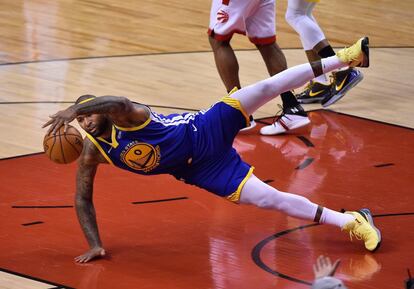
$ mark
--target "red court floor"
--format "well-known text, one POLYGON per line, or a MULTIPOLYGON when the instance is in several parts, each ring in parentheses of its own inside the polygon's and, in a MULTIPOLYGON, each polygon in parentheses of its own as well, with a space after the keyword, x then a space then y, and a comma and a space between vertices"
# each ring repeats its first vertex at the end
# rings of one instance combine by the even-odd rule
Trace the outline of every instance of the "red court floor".
POLYGON ((393 289, 404 288, 403 283, 408 268, 414 269, 414 196, 413 192, 414 174, 414 130, 381 123, 327 111, 320 110, 309 113, 313 124, 290 135, 265 137, 255 132, 238 136, 234 144, 245 160, 254 165, 257 176, 281 190, 303 195, 316 202, 337 210, 369 207, 375 216, 375 220, 383 235, 382 247, 375 253, 367 253, 360 242, 350 242, 348 236, 336 228, 291 218, 277 212, 233 204, 198 188, 186 185, 169 176, 144 177, 103 165, 98 171, 95 186, 95 203, 102 240, 110 257, 82 265, 74 263, 73 258, 87 250, 87 245, 79 227, 73 206, 76 165, 58 165, 51 162, 42 153, 0 160, 0 272, 1 288, 55 288, 102 289, 141 288, 161 289, 178 288, 183 289, 306 288, 313 278, 312 265, 321 253, 334 259, 341 258, 342 263, 336 275, 345 281, 349 288, 370 288, 393 289), (12 287, 7 282, 18 284, 12 287))

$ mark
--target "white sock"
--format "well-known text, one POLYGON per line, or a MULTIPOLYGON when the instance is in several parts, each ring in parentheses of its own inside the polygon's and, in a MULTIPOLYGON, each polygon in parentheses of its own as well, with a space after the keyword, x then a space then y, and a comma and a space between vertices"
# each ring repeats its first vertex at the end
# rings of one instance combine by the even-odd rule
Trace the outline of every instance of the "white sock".
POLYGON ((347 223, 355 219, 351 214, 347 214, 338 212, 324 207, 322 211, 322 214, 319 223, 324 224, 328 224, 340 227, 341 228, 347 223))
POLYGON ((326 85, 329 84, 328 78, 327 78, 325 74, 323 74, 313 79, 314 82, 318 82, 326 85))
POLYGON ((323 72, 325 73, 342 68, 347 67, 348 65, 347 63, 343 63, 336 55, 334 56, 329 56, 331 57, 321 59, 323 72))

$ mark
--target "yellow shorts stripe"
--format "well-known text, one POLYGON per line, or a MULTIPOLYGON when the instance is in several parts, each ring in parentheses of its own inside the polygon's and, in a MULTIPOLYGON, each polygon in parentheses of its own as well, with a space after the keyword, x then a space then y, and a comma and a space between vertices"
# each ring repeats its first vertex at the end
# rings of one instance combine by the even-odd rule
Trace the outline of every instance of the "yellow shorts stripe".
POLYGON ((225 198, 233 202, 237 202, 240 200, 241 192, 242 188, 243 190, 244 185, 253 173, 254 167, 252 166, 249 170, 247 174, 240 184, 239 185, 236 191, 230 195, 225 198))
POLYGON ((222 98, 221 101, 238 110, 242 113, 246 120, 246 125, 247 127, 250 126, 250 121, 249 116, 241 105, 239 100, 231 97, 230 95, 239 89, 236 87, 229 92, 229 95, 222 98))

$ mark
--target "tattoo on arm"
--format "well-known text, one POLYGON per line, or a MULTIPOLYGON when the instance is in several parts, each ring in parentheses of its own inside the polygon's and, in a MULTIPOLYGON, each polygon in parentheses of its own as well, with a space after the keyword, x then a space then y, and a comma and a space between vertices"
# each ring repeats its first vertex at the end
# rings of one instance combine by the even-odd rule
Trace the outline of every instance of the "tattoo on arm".
MULTIPOLYGON (((102 245, 99 234, 95 210, 93 203, 93 184, 98 164, 98 162, 92 161, 90 152, 94 149, 89 142, 85 142, 85 146, 79 163, 76 180, 76 186, 77 184, 75 203, 76 210, 79 222, 90 247, 101 247, 102 245)), ((93 151, 92 159, 96 159, 93 151)))

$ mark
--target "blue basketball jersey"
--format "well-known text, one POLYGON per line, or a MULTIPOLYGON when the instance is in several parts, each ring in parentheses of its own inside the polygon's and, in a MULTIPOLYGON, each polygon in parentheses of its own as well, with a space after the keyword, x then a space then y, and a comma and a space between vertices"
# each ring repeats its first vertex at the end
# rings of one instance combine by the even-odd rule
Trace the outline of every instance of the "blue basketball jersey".
POLYGON ((86 136, 95 143, 108 162, 120 168, 125 169, 140 174, 153 174, 172 173, 186 164, 191 161, 192 151, 192 128, 191 124, 197 114, 187 113, 181 115, 175 114, 165 116, 151 111, 150 118, 143 124, 137 127, 131 128, 124 128, 113 125, 112 130, 111 139, 106 140, 100 137, 95 138, 90 135, 86 136))
POLYGON ((132 128, 124 128, 113 125, 111 139, 95 138, 87 133, 87 136, 96 146, 108 162, 118 167, 135 173, 148 175, 157 174, 170 174, 189 184, 195 185, 221 196, 228 196, 236 192, 240 193, 241 186, 252 171, 251 166, 243 162, 238 154, 232 147, 233 140, 241 128, 245 127, 249 120, 247 115, 240 110, 238 101, 226 96, 226 98, 212 106, 209 110, 190 113, 164 115, 151 112, 149 119, 142 125, 132 128))

